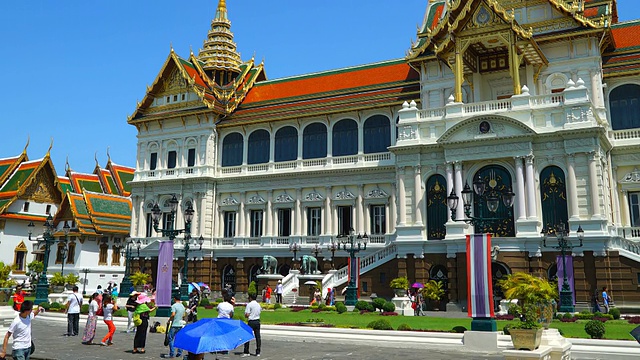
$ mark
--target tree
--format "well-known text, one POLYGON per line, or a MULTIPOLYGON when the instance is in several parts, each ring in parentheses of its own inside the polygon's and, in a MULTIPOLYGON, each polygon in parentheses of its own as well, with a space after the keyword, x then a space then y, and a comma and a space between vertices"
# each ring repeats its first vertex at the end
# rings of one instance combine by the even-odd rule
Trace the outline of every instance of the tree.
POLYGON ((12 270, 12 266, 8 265, 6 265, 2 262, 0 262, 0 288, 9 288, 14 286, 15 285, 15 281, 11 279, 10 278, 9 276, 12 270))
POLYGON ((44 266, 43 262, 36 260, 33 261, 27 265, 28 271, 27 275, 30 277, 30 283, 33 284, 37 283, 38 280, 40 275, 44 270, 44 266))

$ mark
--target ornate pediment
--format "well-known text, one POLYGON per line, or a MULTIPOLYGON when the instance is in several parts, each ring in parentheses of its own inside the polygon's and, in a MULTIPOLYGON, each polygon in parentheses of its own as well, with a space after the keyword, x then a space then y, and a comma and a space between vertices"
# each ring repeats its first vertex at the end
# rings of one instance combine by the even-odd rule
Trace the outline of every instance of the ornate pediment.
POLYGON ((640 170, 637 169, 639 168, 634 168, 634 169, 631 173, 626 174, 620 182, 623 183, 640 183, 640 170))
POLYGON ((54 179, 51 173, 43 168, 41 168, 35 176, 34 180, 27 188, 24 193, 27 198, 36 202, 40 203, 59 204, 61 201, 61 196, 54 184, 54 179))
POLYGON ((255 195, 248 198, 247 203, 250 204, 263 204, 265 203, 265 199, 262 197, 258 195, 255 195))
POLYGON ((517 120, 500 116, 484 116, 463 121, 449 129, 442 135, 438 141, 440 143, 467 142, 471 140, 480 140, 496 138, 511 138, 532 135, 536 133, 530 128, 517 120))
POLYGON ((275 198, 275 202, 278 203, 290 203, 294 202, 294 201, 293 197, 288 194, 283 194, 279 195, 275 198))
POLYGON ((366 194, 365 198, 370 199, 383 198, 387 198, 389 195, 383 190, 379 188, 377 188, 370 191, 366 194))
POLYGON ((238 200, 233 197, 234 196, 230 196, 226 198, 221 202, 221 204, 222 206, 237 205, 239 204, 238 200))
POLYGON ((309 193, 304 197, 305 202, 306 201, 320 201, 324 200, 324 196, 319 193, 315 191, 313 191, 309 193))
POLYGON ((344 191, 337 192, 334 197, 335 200, 350 200, 355 199, 355 195, 351 192, 347 190, 342 190, 344 191))

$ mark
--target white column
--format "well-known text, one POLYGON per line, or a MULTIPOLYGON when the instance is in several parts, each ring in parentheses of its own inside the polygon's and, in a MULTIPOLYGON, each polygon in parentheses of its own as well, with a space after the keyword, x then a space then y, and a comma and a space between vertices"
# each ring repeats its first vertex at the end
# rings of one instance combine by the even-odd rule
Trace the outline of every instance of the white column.
POLYGON ((363 202, 363 206, 364 216, 363 221, 364 219, 364 232, 370 234, 371 232, 371 226, 370 221, 371 217, 370 210, 370 206, 366 203, 363 202))
POLYGON ((143 197, 139 196, 138 197, 138 204, 137 202, 138 208, 138 228, 135 235, 133 236, 140 237, 141 237, 141 233, 142 234, 146 236, 146 215, 144 206, 145 202, 143 197))
POLYGON ((591 198, 591 211, 592 219, 601 219, 599 190, 597 174, 597 163, 598 157, 596 152, 592 152, 588 154, 589 172, 589 183, 591 198))
POLYGON ((397 224, 397 215, 396 192, 396 188, 397 188, 395 184, 392 184, 391 187, 390 200, 388 205, 389 207, 388 217, 389 219, 388 223, 392 225, 393 225, 393 230, 391 227, 387 226, 387 233, 391 233, 395 231, 395 228, 397 224))
POLYGON ((414 222, 415 226, 423 226, 422 211, 422 207, 423 203, 422 198, 423 198, 422 183, 421 172, 421 168, 419 165, 414 167, 414 215, 415 213, 414 222))
POLYGON ((462 170, 462 163, 458 161, 454 162, 455 180, 455 192, 459 199, 458 204, 456 211, 456 219, 461 220, 465 218, 464 209, 464 202, 462 198, 462 194, 461 193, 463 189, 462 170))
POLYGON ((363 129, 364 121, 361 119, 359 119, 358 124, 357 131, 358 129, 358 154, 363 154, 363 138, 364 140, 363 129))
POLYGON ((361 183, 358 186, 358 193, 356 201, 357 221, 357 230, 356 232, 360 234, 364 232, 364 212, 363 197, 364 187, 361 183))
POLYGON ((330 158, 333 156, 332 148, 333 146, 333 130, 330 123, 328 121, 327 124, 327 157, 330 158))
POLYGON ((246 221, 245 214, 245 193, 241 191, 240 198, 239 211, 237 215, 237 219, 238 223, 237 226, 238 230, 237 237, 244 237, 245 235, 245 225, 246 221))
POLYGON ((613 200, 614 212, 613 210, 614 220, 615 224, 619 226, 622 225, 621 213, 620 192, 618 186, 618 182, 617 165, 612 168, 612 181, 611 187, 612 185, 613 200))
POLYGON ((523 157, 515 157, 516 177, 516 190, 517 194, 516 198, 517 208, 517 213, 518 219, 526 219, 526 208, 525 208, 527 201, 526 202, 525 191, 524 174, 523 157))
POLYGON ((272 236, 272 227, 273 219, 272 202, 273 192, 274 191, 271 190, 267 191, 267 202, 265 218, 265 236, 272 236))
POLYGON ((399 221, 398 226, 406 226, 406 205, 405 184, 404 180, 405 168, 399 168, 398 173, 398 207, 399 221))
POLYGON ((575 158, 574 154, 568 154, 566 158, 567 164, 567 185, 569 216, 571 220, 579 220, 578 196, 577 193, 577 184, 575 170, 575 158))
MULTIPOLYGON (((454 189, 454 182, 453 165, 451 162, 447 162, 445 167, 447 186, 447 196, 449 196, 454 189)), ((452 222, 451 218, 449 214, 449 209, 447 205, 448 212, 447 215, 447 222, 452 222)))
POLYGON ((325 206, 324 210, 325 214, 324 220, 325 224, 325 235, 331 235, 333 234, 332 229, 332 220, 331 201, 332 187, 327 185, 326 190, 325 206))
POLYGON ((628 191, 624 190, 621 191, 622 199, 621 209, 622 213, 622 223, 621 221, 622 226, 631 226, 629 208, 628 195, 628 191))
POLYGON ((303 129, 302 127, 296 130, 298 130, 298 140, 297 144, 298 146, 298 150, 297 159, 299 160, 303 159, 303 129))
POLYGON ((302 234, 302 221, 301 206, 302 190, 300 189, 296 189, 296 198, 294 212, 294 235, 298 235, 298 236, 302 234))
POLYGON ((531 154, 525 158, 526 166, 526 181, 527 203, 527 213, 529 219, 537 219, 537 213, 535 185, 534 172, 534 163, 533 165, 534 158, 531 154))

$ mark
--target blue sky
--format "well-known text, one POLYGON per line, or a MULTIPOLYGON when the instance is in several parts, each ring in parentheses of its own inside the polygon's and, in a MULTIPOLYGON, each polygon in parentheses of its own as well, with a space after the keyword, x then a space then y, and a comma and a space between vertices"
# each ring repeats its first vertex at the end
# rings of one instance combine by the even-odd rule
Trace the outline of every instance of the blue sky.
MULTIPOLYGON (((66 157, 74 171, 92 172, 96 153, 101 166, 105 166, 108 147, 113 162, 134 167, 136 154, 136 130, 125 121, 135 109, 136 101, 142 99, 147 85, 152 83, 173 46, 178 55, 188 57, 191 46, 196 54, 206 36, 218 0, 192 0, 185 2, 162 0, 117 0, 105 1, 67 0, 61 1, 35 0, 31 1, 5 1, 0 4, 0 32, 2 36, 0 66, 3 70, 0 88, 0 123, 5 134, 0 149, 0 159, 19 154, 30 136, 28 152, 31 159, 41 158, 46 152, 53 137, 54 143, 51 153, 58 174, 62 176, 66 157)), ((333 0, 315 1, 283 0, 279 1, 227 0, 232 29, 243 61, 254 55, 258 61, 265 60, 266 75, 271 79, 403 57, 416 35, 416 29, 424 15, 428 0, 333 0)), ((637 0, 617 0, 621 21, 640 18, 637 0)))

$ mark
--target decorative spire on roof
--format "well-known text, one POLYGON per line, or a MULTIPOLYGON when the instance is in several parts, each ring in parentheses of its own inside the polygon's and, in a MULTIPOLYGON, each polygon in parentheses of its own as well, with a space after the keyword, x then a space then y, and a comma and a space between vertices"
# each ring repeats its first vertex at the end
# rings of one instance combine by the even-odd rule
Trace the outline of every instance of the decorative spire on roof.
POLYGON ((234 80, 236 76, 240 73, 240 66, 242 62, 235 43, 233 41, 233 34, 230 29, 232 23, 228 20, 227 13, 226 0, 219 0, 215 17, 211 23, 211 28, 201 50, 198 55, 198 59, 205 64, 201 67, 209 73, 218 85, 225 85, 234 80))

